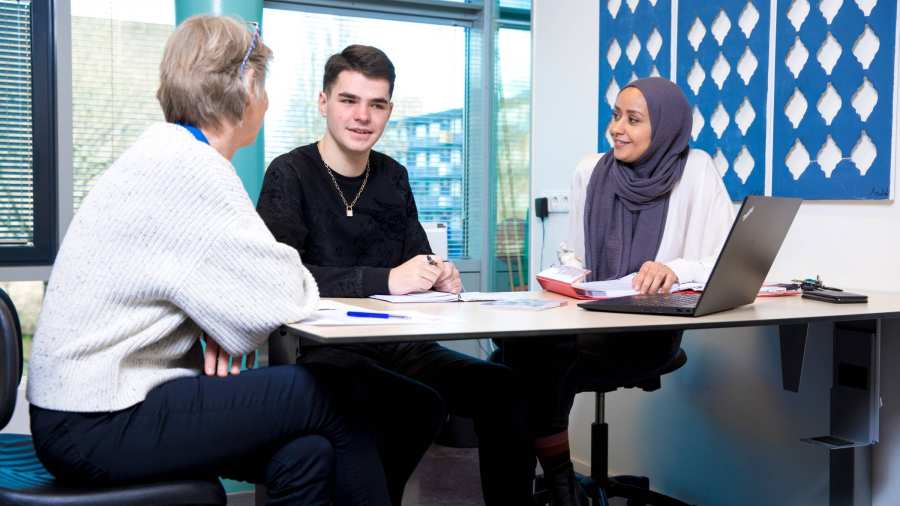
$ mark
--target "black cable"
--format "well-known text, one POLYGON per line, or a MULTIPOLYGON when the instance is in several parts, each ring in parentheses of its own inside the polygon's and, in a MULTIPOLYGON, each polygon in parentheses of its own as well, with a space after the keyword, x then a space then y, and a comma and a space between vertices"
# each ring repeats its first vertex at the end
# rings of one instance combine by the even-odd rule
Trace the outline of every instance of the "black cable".
POLYGON ((545 218, 540 218, 541 226, 541 239, 539 259, 539 273, 543 268, 543 260, 545 245, 545 231, 546 233, 545 224, 545 218))

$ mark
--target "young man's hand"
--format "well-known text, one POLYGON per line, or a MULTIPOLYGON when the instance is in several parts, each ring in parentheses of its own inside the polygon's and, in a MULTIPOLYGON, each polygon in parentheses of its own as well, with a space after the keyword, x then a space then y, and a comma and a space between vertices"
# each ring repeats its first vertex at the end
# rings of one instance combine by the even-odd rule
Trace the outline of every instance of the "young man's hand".
MULTIPOLYGON (((208 376, 216 375, 220 377, 226 377, 230 374, 236 375, 240 374, 241 359, 239 356, 233 360, 229 368, 229 359, 231 358, 223 348, 214 340, 210 336, 206 335, 204 337, 206 344, 204 355, 204 373, 208 376)), ((255 367, 255 351, 246 355, 246 365, 248 369, 255 367)))
POLYGON ((443 292, 458 293, 462 290, 462 285, 459 272, 453 263, 449 261, 442 262, 442 270, 441 274, 434 284, 434 290, 443 292))
POLYGON ((397 267, 390 270, 388 282, 390 294, 399 295, 430 290, 440 278, 443 271, 443 260, 435 255, 419 255, 414 257, 397 267))
POLYGON ((645 261, 636 275, 633 280, 633 285, 634 289, 642 294, 655 293, 669 293, 674 283, 678 281, 677 275, 667 266, 664 263, 652 261, 645 261))

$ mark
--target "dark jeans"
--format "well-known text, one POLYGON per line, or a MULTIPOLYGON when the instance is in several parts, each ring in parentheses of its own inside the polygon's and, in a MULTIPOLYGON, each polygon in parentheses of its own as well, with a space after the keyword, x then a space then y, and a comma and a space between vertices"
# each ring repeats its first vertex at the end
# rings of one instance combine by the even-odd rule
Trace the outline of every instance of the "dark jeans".
POLYGON ((201 376, 172 380, 150 391, 143 402, 121 411, 97 413, 74 413, 31 407, 31 426, 38 457, 58 479, 72 483, 113 484, 132 482, 224 477, 266 485, 269 505, 388 505, 389 498, 373 435, 346 430, 343 419, 334 412, 327 394, 303 366, 280 366, 252 370, 224 378, 201 376))
POLYGON ((405 483, 437 434, 448 413, 473 418, 478 437, 482 488, 486 505, 527 505, 532 503, 532 485, 534 473, 534 455, 527 423, 526 400, 521 387, 513 372, 507 367, 477 359, 445 348, 435 343, 402 343, 398 344, 352 345, 312 349, 300 359, 312 369, 330 377, 322 383, 340 386, 344 391, 333 396, 337 400, 340 412, 357 423, 370 424, 379 435, 379 444, 393 502, 399 506, 405 483))
POLYGON ((620 376, 623 371, 658 369, 677 353, 681 342, 681 331, 637 332, 562 336, 496 341, 499 348, 498 360, 516 371, 525 383, 528 398, 529 426, 534 437, 542 437, 559 433, 568 429, 569 415, 576 395, 589 377, 620 376))

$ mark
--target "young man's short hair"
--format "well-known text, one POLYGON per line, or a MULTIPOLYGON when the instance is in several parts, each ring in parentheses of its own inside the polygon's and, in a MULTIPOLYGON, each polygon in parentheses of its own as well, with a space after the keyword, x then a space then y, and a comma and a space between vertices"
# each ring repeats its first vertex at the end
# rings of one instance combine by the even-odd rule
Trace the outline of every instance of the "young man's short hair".
POLYGON ((389 84, 389 96, 393 94, 395 78, 395 69, 392 63, 385 53, 379 49, 371 46, 359 45, 349 45, 341 52, 331 56, 326 62, 323 80, 323 90, 328 93, 342 71, 348 70, 358 72, 371 79, 386 79, 389 84))

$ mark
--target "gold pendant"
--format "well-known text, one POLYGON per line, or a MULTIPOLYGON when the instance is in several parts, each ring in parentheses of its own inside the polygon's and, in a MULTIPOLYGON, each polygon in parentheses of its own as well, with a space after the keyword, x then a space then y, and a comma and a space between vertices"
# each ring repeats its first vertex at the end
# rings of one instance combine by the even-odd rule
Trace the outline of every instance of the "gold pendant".
POLYGON ((348 206, 346 209, 346 215, 347 217, 351 217, 353 216, 353 212, 352 208, 348 206))

